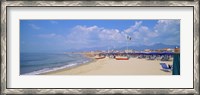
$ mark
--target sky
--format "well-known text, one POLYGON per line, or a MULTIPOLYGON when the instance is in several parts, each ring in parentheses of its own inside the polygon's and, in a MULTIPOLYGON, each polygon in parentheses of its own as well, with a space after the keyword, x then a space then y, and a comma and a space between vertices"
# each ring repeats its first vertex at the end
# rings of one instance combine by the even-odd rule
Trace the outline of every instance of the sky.
POLYGON ((180 20, 20 20, 20 52, 58 52, 73 51, 85 49, 83 50, 89 50, 95 48, 101 48, 105 47, 112 48, 118 48, 126 46, 130 46, 149 45, 153 45, 159 43, 170 45, 180 45, 180 20), (128 35, 132 40, 126 40, 128 35))

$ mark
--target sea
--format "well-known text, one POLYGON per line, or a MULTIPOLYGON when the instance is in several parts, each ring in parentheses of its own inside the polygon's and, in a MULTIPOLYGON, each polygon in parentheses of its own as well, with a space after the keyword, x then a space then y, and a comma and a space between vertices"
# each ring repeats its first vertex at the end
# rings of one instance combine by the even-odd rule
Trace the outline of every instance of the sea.
POLYGON ((36 75, 52 71, 56 71, 57 70, 71 67, 76 66, 87 63, 93 60, 92 59, 88 58, 81 54, 76 54, 70 53, 66 54, 62 53, 20 53, 20 75, 36 75))

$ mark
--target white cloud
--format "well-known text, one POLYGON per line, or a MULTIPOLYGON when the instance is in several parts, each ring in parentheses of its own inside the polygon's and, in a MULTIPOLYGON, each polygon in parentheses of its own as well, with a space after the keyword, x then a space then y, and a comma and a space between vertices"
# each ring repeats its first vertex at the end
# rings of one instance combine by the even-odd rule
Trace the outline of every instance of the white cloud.
POLYGON ((156 25, 155 24, 154 30, 159 36, 160 37, 155 39, 158 40, 160 40, 158 41, 168 44, 180 44, 180 20, 159 20, 156 25))
POLYGON ((158 43, 171 44, 180 44, 180 21, 178 20, 158 20, 158 21, 154 27, 153 28, 145 26, 142 25, 142 22, 137 22, 132 26, 129 28, 124 31, 126 33, 132 37, 133 38, 133 42, 137 44, 145 44, 145 45, 158 43), (127 30, 132 30, 127 33, 127 30))
POLYGON ((120 34, 119 30, 115 29, 106 29, 101 27, 95 26, 88 27, 84 26, 76 26, 70 35, 70 36, 75 35, 78 37, 76 38, 80 38, 90 40, 100 40, 102 41, 107 40, 105 41, 113 40, 117 40, 121 38, 121 34, 120 34))
POLYGON ((53 20, 49 22, 52 24, 58 24, 58 22, 57 21, 53 21, 53 20))
POLYGON ((33 29, 37 30, 42 29, 40 27, 34 24, 29 24, 29 26, 33 29))
POLYGON ((125 36, 124 38, 123 34, 120 33, 119 30, 115 29, 104 29, 101 31, 100 32, 98 36, 101 40, 113 41, 117 41, 118 42, 122 40, 125 40, 125 36))
POLYGON ((51 34, 42 34, 38 35, 38 37, 43 38, 62 38, 62 36, 54 33, 49 33, 51 34))
POLYGON ((145 26, 142 25, 142 21, 138 21, 140 22, 135 22, 135 24, 127 29, 124 30, 124 34, 130 36, 132 39, 132 43, 130 44, 136 45, 143 44, 148 45, 154 43, 150 40, 153 38, 158 36, 158 34, 150 29, 149 27, 145 26))
POLYGON ((135 22, 135 25, 132 26, 125 30, 123 31, 127 33, 128 33, 132 32, 136 30, 141 26, 142 22, 143 21, 138 21, 140 22, 135 22))
POLYGON ((66 39, 65 43, 68 44, 74 44, 70 46, 72 46, 89 47, 111 46, 112 44, 113 46, 117 46, 126 45, 127 40, 126 39, 127 35, 131 37, 132 39, 130 42, 130 44, 135 45, 141 45, 139 44, 149 45, 157 43, 174 44, 179 44, 180 42, 179 40, 180 36, 179 21, 173 20, 159 20, 155 26, 150 28, 146 26, 142 25, 142 21, 136 22, 135 23, 135 24, 126 29, 122 31, 121 31, 117 29, 108 29, 101 27, 95 26, 84 26, 78 25, 74 27, 66 37, 66 39))
POLYGON ((100 47, 110 45, 111 43, 114 44, 118 44, 123 40, 125 40, 125 38, 121 32, 119 30, 115 29, 106 29, 102 27, 94 26, 90 26, 90 27, 78 25, 79 26, 75 26, 72 30, 71 33, 67 35, 66 39, 66 44, 74 44, 76 46, 82 45, 80 46, 85 47, 100 47))
POLYGON ((180 26, 179 28, 180 24, 180 21, 178 20, 160 20, 156 23, 158 24, 153 28, 160 33, 173 33, 176 32, 174 33, 180 32, 179 29, 180 31, 180 26))

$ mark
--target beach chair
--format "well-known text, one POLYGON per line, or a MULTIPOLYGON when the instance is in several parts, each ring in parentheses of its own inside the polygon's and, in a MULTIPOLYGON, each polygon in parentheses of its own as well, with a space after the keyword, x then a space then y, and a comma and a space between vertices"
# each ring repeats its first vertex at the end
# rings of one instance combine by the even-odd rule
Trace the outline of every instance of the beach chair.
POLYGON ((165 63, 160 63, 160 64, 162 68, 161 70, 168 72, 170 72, 172 69, 172 67, 165 63))

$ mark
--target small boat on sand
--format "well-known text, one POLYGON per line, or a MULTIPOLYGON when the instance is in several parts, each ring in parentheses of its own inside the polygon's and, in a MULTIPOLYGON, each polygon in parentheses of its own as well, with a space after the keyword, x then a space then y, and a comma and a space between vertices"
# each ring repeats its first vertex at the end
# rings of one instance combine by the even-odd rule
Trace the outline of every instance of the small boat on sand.
POLYGON ((118 56, 120 57, 115 57, 116 60, 129 60, 129 57, 123 56, 118 56))
POLYGON ((104 56, 97 56, 99 57, 95 57, 95 59, 102 59, 106 57, 104 56))

